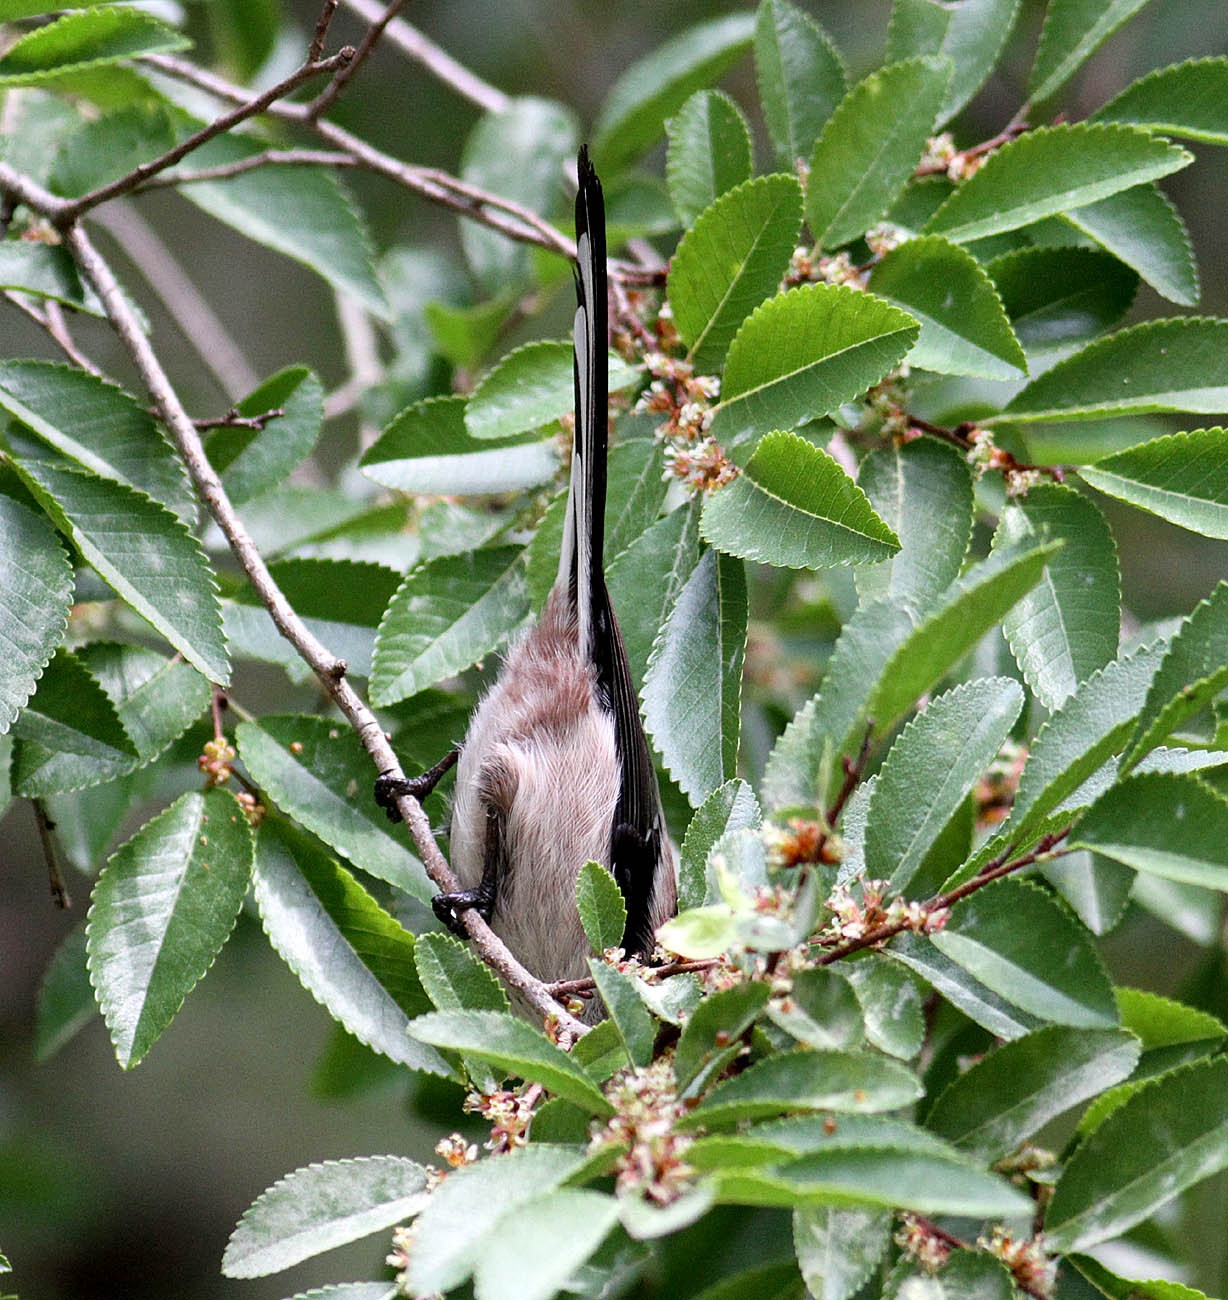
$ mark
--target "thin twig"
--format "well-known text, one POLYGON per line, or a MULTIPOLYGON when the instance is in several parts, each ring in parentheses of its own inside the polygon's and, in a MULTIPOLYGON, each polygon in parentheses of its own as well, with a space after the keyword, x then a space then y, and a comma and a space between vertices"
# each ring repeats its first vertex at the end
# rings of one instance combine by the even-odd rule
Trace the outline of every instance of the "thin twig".
POLYGON ((142 193, 151 189, 173 187, 203 181, 225 180, 268 166, 316 166, 341 168, 357 166, 356 160, 350 154, 334 151, 303 149, 269 149, 258 154, 224 164, 196 169, 175 169, 160 174, 139 185, 134 193, 142 193))
POLYGON ((319 61, 322 57, 327 34, 338 5, 338 0, 325 0, 316 24, 306 62, 313 63, 319 61))
POLYGON ((217 118, 159 157, 134 168, 123 176, 74 200, 61 209, 53 220, 62 228, 100 204, 133 190, 154 175, 170 167, 213 138, 228 131, 241 122, 264 112, 275 102, 318 74, 340 70, 350 63, 355 56, 354 48, 347 46, 329 58, 304 64, 265 92, 217 118))
POLYGON ((352 59, 337 68, 330 83, 307 106, 307 118, 312 121, 323 115, 338 98, 354 74, 372 53, 388 24, 404 6, 407 0, 391 0, 377 18, 371 22, 352 59))
POLYGON ((197 419, 193 422, 198 431, 203 432, 219 428, 245 428, 261 432, 269 422, 286 414, 285 408, 281 407, 271 409, 254 416, 242 416, 237 409, 233 407, 221 417, 197 419))
MULTIPOLYGON (((437 79, 485 111, 496 113, 506 111, 512 101, 505 93, 486 82, 456 60, 417 29, 399 17, 388 24, 387 39, 421 65, 437 79)), ((374 22, 381 11, 377 0, 345 0, 346 7, 368 22, 374 22)))
POLYGON ((59 864, 59 850, 54 836, 55 822, 50 818, 43 799, 33 798, 30 803, 35 816, 37 828, 45 859, 51 895, 55 906, 63 911, 69 909, 72 904, 59 864))
POLYGON ((40 310, 14 290, 4 290, 4 297, 45 331, 75 365, 100 378, 103 372, 93 361, 78 349, 67 327, 58 303, 50 299, 45 300, 44 310, 40 310))

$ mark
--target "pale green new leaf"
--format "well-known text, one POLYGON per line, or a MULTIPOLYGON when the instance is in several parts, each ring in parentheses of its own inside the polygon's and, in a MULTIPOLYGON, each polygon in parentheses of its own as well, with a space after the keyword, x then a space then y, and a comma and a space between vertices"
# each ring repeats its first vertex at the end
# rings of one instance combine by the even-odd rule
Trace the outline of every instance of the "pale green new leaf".
MULTIPOLYGON (((540 428, 574 409, 572 343, 543 340, 526 344, 503 357, 475 388, 464 408, 465 429, 470 438, 483 441, 504 438, 540 428)), ((613 392, 633 384, 643 371, 624 362, 613 353, 608 353, 609 390, 613 392)))
POLYGON ((688 227, 720 196, 749 179, 752 173, 750 128, 736 103, 721 91, 701 90, 692 95, 666 124, 668 141, 666 177, 671 203, 681 223, 688 227))
POLYGON ((235 924, 252 872, 252 836, 246 819, 232 793, 216 788, 203 793, 187 793, 149 822, 111 857, 96 883, 90 908, 87 943, 90 975, 121 1066, 128 1069, 139 1063, 176 1014, 188 992, 207 971, 235 924))
POLYGON ((1228 430, 1218 426, 1163 436, 1135 446, 1080 469, 1080 476, 1099 490, 1195 532, 1218 539, 1228 539, 1228 430))
POLYGON ((1040 128, 1020 136, 989 156, 985 164, 947 199, 925 226, 925 233, 939 233, 961 243, 1012 230, 1093 202, 1188 166, 1194 157, 1185 150, 1135 128, 1122 125, 1077 123, 1040 128))
POLYGON ((914 718, 895 741, 880 771, 870 802, 864 849, 866 876, 889 880, 891 893, 904 893, 936 839, 999 750, 1023 706, 1023 692, 1016 682, 1001 678, 968 682, 931 701, 925 711, 914 718))
POLYGON ((889 28, 886 59, 894 62, 918 56, 932 56, 948 60, 952 68, 951 82, 937 119, 939 127, 954 116, 982 86, 993 68, 1009 34, 1019 7, 1019 0, 966 0, 955 7, 940 0, 894 0, 889 28))
POLYGON ((806 221, 819 244, 829 248, 851 241, 881 218, 906 184, 923 153, 948 90, 952 68, 947 61, 923 58, 892 64, 871 74, 848 92, 828 120, 809 158, 809 175, 815 179, 807 188, 806 221))
POLYGON ((576 901, 584 932, 595 954, 600 954, 621 944, 627 920, 627 911, 622 892, 610 871, 599 863, 590 860, 581 867, 576 882, 576 901))
POLYGON ((1113 1112, 1078 1149, 1066 1164, 1048 1208, 1045 1233, 1049 1248, 1063 1252, 1085 1248, 1123 1233, 1184 1190, 1228 1165, 1228 1059, 1224 1057, 1183 1067, 1146 1085, 1113 1112))
POLYGON ((760 808, 751 787, 739 778, 733 778, 715 789, 696 811, 689 824, 681 846, 678 886, 678 903, 681 910, 702 906, 707 900, 707 864, 710 850, 727 832, 743 828, 757 828, 761 820, 760 808))
POLYGON ((1003 629, 1025 680, 1039 700, 1050 710, 1058 709, 1084 679, 1117 657, 1120 628, 1120 585, 1116 546, 1107 521, 1093 502, 1063 484, 1039 484, 1004 509, 994 539, 994 548, 1060 541, 1063 546, 1048 560, 1042 580, 1003 616, 1003 629))
POLYGON ((945 374, 962 374, 997 380, 1017 379, 1027 372, 1027 361, 989 275, 968 252, 941 236, 924 236, 909 240, 888 253, 873 270, 867 288, 902 307, 919 323, 921 333, 906 359, 908 365, 945 374))
POLYGON ((715 410, 711 433, 728 451, 776 429, 790 430, 833 410, 865 391, 901 360, 917 337, 918 325, 906 313, 871 295, 845 286, 808 284, 784 292, 762 304, 742 325, 729 348, 722 383, 721 401, 715 410))
POLYGON ((705 552, 679 593, 654 646, 644 682, 643 709, 646 726, 669 771, 695 807, 735 773, 739 742, 742 665, 745 652, 748 611, 745 563, 711 550, 705 552))
POLYGON ((381 485, 401 491, 426 494, 465 495, 511 491, 544 483, 553 477, 559 462, 556 441, 530 432, 493 440, 472 438, 465 425, 466 400, 461 397, 429 398, 402 410, 358 461, 362 471, 381 485))
POLYGON ((426 1198, 427 1171, 423 1166, 401 1156, 385 1155, 312 1164, 296 1170, 268 1188, 243 1215, 227 1243, 222 1262, 223 1275, 236 1278, 254 1278, 281 1271, 308 1258, 409 1219, 421 1208, 426 1198))
POLYGON ((502 1011, 467 1011, 430 1012, 414 1019, 409 1031, 417 1041, 452 1050, 462 1051, 506 1071, 541 1084, 551 1092, 582 1107, 590 1114, 610 1115, 613 1109, 593 1080, 578 1063, 527 1022, 502 1011))
POLYGON ((1219 145, 1228 144, 1228 58, 1222 57, 1194 59, 1154 71, 1136 81, 1093 115, 1094 120, 1124 122, 1159 132, 1219 145))
POLYGON ((267 818, 258 831, 254 884, 256 901, 268 939, 310 994, 356 1039, 399 1064, 430 1073, 452 1075, 452 1069, 438 1053, 408 1036, 412 1018, 430 1009, 431 1004, 419 981, 414 960, 414 939, 352 876, 301 830, 267 818))
POLYGON ((870 1277, 886 1250, 893 1218, 890 1213, 875 1209, 853 1209, 822 1207, 808 1207, 793 1212, 793 1239, 798 1265, 810 1295, 816 1300, 849 1300, 870 1277))
POLYGON ((57 534, 46 517, 6 495, 0 493, 0 647, 0 734, 7 733, 37 685, 37 681, 64 635, 73 589, 73 568, 57 534))
POLYGON ((743 472, 705 500, 699 531, 706 541, 725 553, 777 566, 814 569, 885 560, 900 549, 899 539, 874 511, 865 495, 829 454, 797 434, 776 431, 761 439, 743 472))
POLYGON ((1052 95, 1105 40, 1145 4, 1145 0, 1050 0, 1036 58, 1029 79, 1030 100, 1041 101, 1052 95))
POLYGON ((150 53, 166 53, 187 47, 192 42, 160 20, 132 5, 97 7, 72 13, 18 37, 0 58, 0 87, 36 85, 98 66, 129 60, 150 53))
POLYGON ((593 133, 593 153, 599 169, 610 174, 654 145, 665 122, 695 91, 715 83, 743 54, 752 41, 754 20, 750 13, 733 13, 690 27, 669 40, 625 70, 611 88, 599 112, 593 133))
POLYGON ((1063 215, 1061 219, 1096 242, 1135 271, 1163 297, 1185 306, 1194 305, 1199 299, 1199 277, 1189 233, 1177 209, 1155 183, 1151 182, 1131 188, 1063 215))
POLYGON ((1007 878, 991 883, 960 902, 944 929, 931 937, 934 946, 994 992, 1026 1012, 1057 1024, 1088 1028, 1114 1027, 1120 1018, 1105 969, 1082 927, 1050 896, 1028 881, 1007 878))
POLYGON ((241 722, 235 733, 240 757, 252 778, 275 804, 362 870, 428 902, 438 890, 370 796, 371 763, 352 728, 336 728, 328 718, 303 715, 264 715, 259 722, 241 722))
POLYGON ((230 673, 213 572, 200 546, 181 520, 150 498, 128 486, 50 461, 13 457, 13 462, 27 487, 102 578, 208 679, 222 686, 229 684, 230 673))
POLYGON ((1074 1029, 1056 1024, 1002 1045, 957 1078, 938 1098, 924 1121, 929 1129, 983 1160, 993 1162, 1013 1151, 1052 1119, 1129 1077, 1139 1059, 1140 1045, 1132 1033, 1115 1029, 1074 1029))
POLYGON ((380 705, 396 703, 468 667, 497 647, 521 622, 529 610, 519 546, 486 548, 470 554, 440 557, 410 572, 389 604, 377 634, 371 674, 371 700, 380 705))
POLYGON ((1228 800, 1191 773, 1144 772, 1125 779, 1098 799, 1083 817, 1072 835, 1072 845, 1081 845, 1132 868, 1173 880, 1228 892, 1228 800))
POLYGON ((752 311, 775 293, 786 270, 802 224, 802 190, 792 175, 773 175, 747 181, 723 194, 702 212, 680 242, 670 264, 667 289, 675 323, 698 372, 718 372, 733 338, 752 311))
POLYGON ((778 165, 792 172, 799 160, 808 158, 817 138, 846 91, 847 76, 840 52, 816 20, 789 0, 762 0, 757 12, 754 45, 755 68, 763 114, 775 151, 778 165))

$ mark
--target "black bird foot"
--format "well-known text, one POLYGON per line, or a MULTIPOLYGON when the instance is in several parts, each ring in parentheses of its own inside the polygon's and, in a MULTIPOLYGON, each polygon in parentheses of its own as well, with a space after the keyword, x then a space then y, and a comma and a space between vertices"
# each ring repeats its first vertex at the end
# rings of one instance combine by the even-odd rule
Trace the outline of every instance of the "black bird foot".
POLYGON ((374 798, 377 805, 384 808, 390 821, 397 822, 403 820, 396 804, 398 798, 409 795, 420 802, 430 795, 444 774, 456 764, 460 751, 455 749, 450 751, 434 766, 416 777, 407 779, 397 777, 388 772, 380 773, 374 784, 374 798))
POLYGON ((432 908, 437 918, 454 934, 463 939, 468 939, 468 933, 461 919, 461 913, 467 910, 476 909, 486 922, 490 922, 493 901, 488 891, 479 889, 437 894, 432 898, 432 908))

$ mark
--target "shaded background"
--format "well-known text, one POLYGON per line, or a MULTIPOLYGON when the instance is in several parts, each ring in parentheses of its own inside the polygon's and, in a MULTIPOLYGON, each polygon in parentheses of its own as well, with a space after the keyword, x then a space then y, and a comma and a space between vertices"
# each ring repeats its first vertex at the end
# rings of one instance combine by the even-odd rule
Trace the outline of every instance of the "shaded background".
MULTIPOLYGON (((440 1085, 416 1084, 341 1050, 328 1018, 273 955, 250 913, 147 1061, 129 1075, 118 1068, 99 1017, 45 1065, 33 1060, 35 989, 52 952, 84 915, 90 883, 80 876, 68 880, 76 905, 66 914, 51 908, 31 809, 18 802, 0 823, 0 1246, 16 1269, 9 1283, 25 1300, 92 1300, 96 1297, 269 1300, 330 1280, 377 1276, 386 1243, 380 1236, 271 1279, 237 1283, 219 1277, 220 1252, 237 1217, 260 1191, 289 1170, 315 1160, 390 1151, 429 1161, 434 1141, 456 1126, 457 1096, 440 1085)), ((626 65, 680 28, 731 7, 689 3, 549 3, 544 0, 419 0, 406 15, 454 55, 505 92, 557 97, 588 122, 626 65)), ((139 210, 177 253, 259 375, 306 362, 332 387, 347 375, 331 293, 319 279, 163 192, 138 199, 139 210)), ((389 47, 377 52, 335 112, 339 120, 393 155, 453 170, 478 111, 389 47)), ((1150 68, 1228 50, 1228 6, 1221 0, 1155 0, 1095 55, 1062 94, 1061 108, 1080 119, 1150 68)), ((1143 620, 1185 612, 1228 570, 1226 548, 1100 499, 1108 509, 1121 551, 1125 603, 1143 620)), ((1118 979, 1167 993, 1201 980, 1201 1001, 1228 998, 1202 950, 1133 909, 1104 946, 1118 979)), ((1228 313, 1223 217, 1228 197, 1228 152, 1196 144, 1197 164, 1163 182, 1190 227, 1203 279, 1202 313, 1228 313)), ((381 251, 398 242, 458 250, 455 219, 376 178, 351 178, 381 251)), ((1026 0, 1003 69, 954 124, 957 142, 966 145, 997 132, 1020 102, 1044 6, 1026 0)), ((811 0, 805 4, 842 48, 855 78, 881 59, 889 10, 887 0, 811 0)), ((151 316, 161 355, 191 411, 215 414, 227 405, 135 273, 126 278, 151 316)), ((1223 1176, 1196 1192, 1202 1215, 1195 1285, 1224 1296, 1228 1277, 1228 1197, 1223 1176)), ((315 695, 292 691, 280 676, 255 669, 240 674, 236 693, 269 709, 314 708, 315 695)), ((0 317, 0 348, 6 355, 51 356, 44 338, 8 309, 0 317)), ((352 418, 330 424, 317 455, 322 475, 354 454, 358 428, 352 418)), ((715 1240, 699 1242, 687 1280, 662 1278, 659 1295, 690 1293, 721 1265, 715 1240)), ((130 372, 106 330, 81 328, 80 341, 108 371, 132 384, 130 372)), ((766 1246, 729 1218, 719 1223, 722 1255, 759 1261, 766 1246)), ((747 111, 757 103, 749 57, 725 83, 747 111)), ((1175 312, 1143 285, 1132 318, 1175 312)), ((308 33, 319 6, 286 1, 283 8, 308 33)), ((199 5, 189 7, 189 26, 208 54, 208 25, 199 5)), ((342 11, 331 41, 356 40, 362 27, 342 11)))

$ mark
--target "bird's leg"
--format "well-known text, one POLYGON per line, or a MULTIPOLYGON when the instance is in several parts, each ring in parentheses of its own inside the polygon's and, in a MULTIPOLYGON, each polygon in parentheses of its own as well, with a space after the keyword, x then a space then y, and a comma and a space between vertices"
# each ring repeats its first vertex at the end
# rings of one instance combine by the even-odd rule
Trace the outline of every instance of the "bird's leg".
POLYGON ((414 778, 398 778, 387 772, 381 773, 375 781, 374 790, 375 803, 385 809, 390 821, 397 822, 403 819, 396 805, 397 799, 406 795, 411 796, 421 802, 432 792, 440 780, 456 763, 459 757, 460 749, 452 749, 434 766, 414 778))
POLYGON ((437 918, 459 937, 468 938, 460 916, 463 911, 475 908, 489 924, 492 914, 500 876, 506 854, 505 835, 505 813, 496 804, 487 802, 486 807, 486 829, 482 880, 476 889, 437 894, 432 900, 432 908, 437 918))

